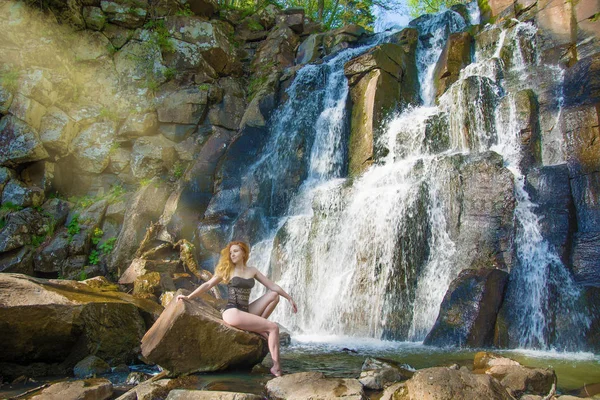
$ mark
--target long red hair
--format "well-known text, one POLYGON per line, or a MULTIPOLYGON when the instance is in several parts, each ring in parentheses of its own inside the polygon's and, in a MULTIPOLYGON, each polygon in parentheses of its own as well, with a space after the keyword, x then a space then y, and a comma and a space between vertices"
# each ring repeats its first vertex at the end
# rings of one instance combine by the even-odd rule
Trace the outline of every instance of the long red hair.
POLYGON ((221 250, 220 254, 220 258, 215 270, 215 275, 219 276, 223 279, 224 283, 228 283, 234 270, 235 266, 230 257, 230 248, 234 245, 238 245, 242 249, 243 253, 243 260, 245 265, 249 258, 250 253, 250 249, 248 244, 244 242, 238 241, 231 241, 226 247, 221 250))

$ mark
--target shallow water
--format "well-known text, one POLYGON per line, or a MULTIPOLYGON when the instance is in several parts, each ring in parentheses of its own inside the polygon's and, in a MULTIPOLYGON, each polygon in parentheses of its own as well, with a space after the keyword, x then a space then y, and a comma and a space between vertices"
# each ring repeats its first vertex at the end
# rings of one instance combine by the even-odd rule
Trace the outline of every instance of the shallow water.
MULTIPOLYGON (((331 377, 358 378, 365 358, 369 356, 387 358, 415 369, 456 364, 471 368, 474 356, 478 350, 463 350, 452 348, 440 348, 425 346, 416 342, 396 342, 338 336, 299 335, 292 337, 292 345, 281 348, 281 357, 283 368, 285 374, 310 371, 317 371, 331 377)), ((551 351, 521 350, 487 350, 515 360, 526 366, 555 369, 558 379, 558 389, 561 394, 570 393, 586 385, 600 383, 600 356, 591 353, 577 352, 566 353, 551 351)), ((197 374, 197 389, 233 391, 260 394, 264 394, 265 383, 272 377, 265 373, 249 373, 245 371, 197 374)), ((24 392, 27 388, 9 388, 5 386, 0 389, 0 398, 6 398, 24 392)), ((127 375, 122 373, 107 376, 115 385, 122 385, 127 375)), ((131 370, 141 370, 155 375, 159 370, 154 367, 132 366, 131 370)))

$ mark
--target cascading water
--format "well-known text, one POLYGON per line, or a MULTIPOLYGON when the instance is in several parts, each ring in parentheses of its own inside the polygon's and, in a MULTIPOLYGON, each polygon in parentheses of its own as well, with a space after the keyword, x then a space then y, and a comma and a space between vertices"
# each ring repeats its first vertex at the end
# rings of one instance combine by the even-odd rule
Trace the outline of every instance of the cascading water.
MULTIPOLYGON (((494 49, 478 49, 473 63, 462 70, 460 77, 435 104, 433 70, 448 34, 467 28, 459 14, 450 11, 415 24, 419 31, 417 62, 424 106, 405 110, 390 122, 379 144, 388 150, 387 155, 353 182, 344 178, 345 106, 348 89, 343 72, 343 64, 366 49, 352 49, 341 53, 323 65, 303 67, 288 92, 290 99, 277 115, 276 138, 267 154, 252 170, 250 175, 265 174, 284 182, 282 157, 303 142, 304 161, 302 182, 271 237, 254 246, 252 261, 264 272, 269 274, 296 299, 300 310, 298 315, 292 315, 289 307, 279 307, 273 318, 295 332, 422 340, 434 324, 442 300, 452 280, 473 261, 475 256, 457 251, 456 203, 455 192, 461 189, 461 168, 471 163, 471 154, 490 158, 490 150, 502 155, 506 169, 514 175, 514 214, 516 226, 513 243, 516 260, 503 268, 513 268, 509 289, 524 294, 521 308, 510 311, 519 314, 520 346, 545 348, 558 344, 560 332, 550 339, 547 317, 551 289, 562 305, 562 312, 584 332, 589 323, 576 308, 578 292, 562 262, 541 235, 534 205, 525 190, 517 114, 514 108, 514 93, 535 86, 535 80, 528 78, 527 68, 547 69, 556 68, 539 65, 531 44, 535 36, 535 27, 518 22, 510 29, 499 31, 494 49), (499 105, 505 112, 493 112, 499 105), (299 133, 309 132, 301 141, 299 133), (529 42, 530 49, 521 48, 529 42)), ((560 87, 560 74, 553 73, 556 83, 560 87)), ((278 190, 275 182, 270 193, 278 190)))

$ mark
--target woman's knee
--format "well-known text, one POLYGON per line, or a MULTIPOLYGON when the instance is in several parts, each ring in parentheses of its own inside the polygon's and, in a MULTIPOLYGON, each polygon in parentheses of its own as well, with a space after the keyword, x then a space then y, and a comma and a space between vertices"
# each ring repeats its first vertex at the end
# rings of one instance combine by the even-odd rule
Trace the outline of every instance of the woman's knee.
POLYGON ((276 323, 269 321, 268 327, 268 331, 272 333, 279 332, 279 327, 276 323))
POLYGON ((277 292, 272 291, 270 292, 269 293, 269 300, 272 302, 278 303, 279 301, 280 296, 279 295, 277 292))

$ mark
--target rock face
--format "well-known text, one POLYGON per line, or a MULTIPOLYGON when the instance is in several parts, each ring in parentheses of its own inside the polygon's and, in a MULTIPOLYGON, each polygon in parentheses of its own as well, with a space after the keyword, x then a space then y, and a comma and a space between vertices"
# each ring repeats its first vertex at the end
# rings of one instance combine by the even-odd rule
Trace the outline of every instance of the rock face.
POLYGON ((266 386, 268 397, 273 400, 297 400, 310 398, 329 399, 343 398, 346 399, 361 400, 365 397, 362 386, 356 379, 348 379, 326 378, 322 373, 316 372, 305 372, 287 375, 270 380, 266 386))
POLYGON ((136 354, 136 349, 145 330, 145 324, 142 316, 158 315, 161 306, 143 300, 135 299, 129 295, 100 288, 94 289, 83 283, 68 281, 36 279, 16 274, 0 274, 1 349, 2 375, 12 376, 11 365, 26 364, 35 362, 50 363, 64 363, 73 365, 90 354, 98 356, 114 365, 134 361, 136 354))
POLYGON ((415 44, 407 48, 391 43, 379 45, 345 64, 344 71, 349 80, 352 105, 349 145, 349 172, 352 176, 360 174, 375 160, 381 156, 375 146, 382 127, 381 124, 392 110, 402 109, 408 105, 418 103, 419 96, 414 84, 416 77, 415 56, 416 40, 415 44))
POLYGON ((216 371, 232 367, 250 367, 261 361, 268 351, 265 340, 257 334, 250 333, 226 326, 221 318, 220 312, 209 303, 210 297, 206 296, 203 300, 195 301, 171 301, 159 319, 145 335, 142 341, 142 354, 149 361, 159 365, 173 374, 216 371))
POLYGON ((469 32, 459 32, 450 35, 446 41, 446 45, 439 58, 434 71, 434 84, 436 88, 436 99, 444 93, 449 86, 457 80, 461 69, 471 63, 471 54, 472 38, 469 32))
POLYGON ((462 271, 456 279, 452 282, 440 307, 440 312, 434 326, 425 339, 424 344, 437 346, 482 347, 491 346, 493 342, 496 317, 502 303, 505 287, 508 280, 508 273, 497 269, 488 269, 476 270, 468 269, 462 271))
POLYGON ((482 399, 499 400, 511 400, 513 398, 497 380, 487 375, 476 375, 462 369, 458 370, 442 367, 430 368, 417 371, 413 377, 395 391, 392 398, 399 400, 447 400, 456 399, 459 393, 461 399, 470 400, 482 399))

